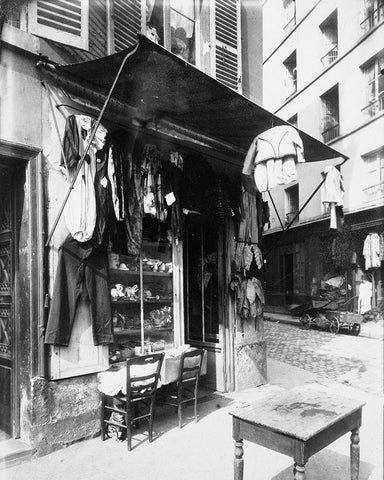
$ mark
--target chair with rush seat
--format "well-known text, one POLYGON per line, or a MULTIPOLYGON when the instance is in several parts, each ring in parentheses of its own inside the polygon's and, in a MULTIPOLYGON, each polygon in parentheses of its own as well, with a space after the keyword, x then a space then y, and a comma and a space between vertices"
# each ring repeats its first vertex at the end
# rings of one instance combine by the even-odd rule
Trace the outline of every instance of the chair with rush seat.
POLYGON ((182 406, 193 401, 194 405, 194 418, 197 423, 197 410, 198 388, 204 353, 204 349, 195 349, 193 350, 184 352, 181 356, 179 368, 178 379, 174 384, 165 386, 162 395, 162 403, 176 407, 178 412, 179 429, 182 427, 182 406))
POLYGON ((126 392, 120 391, 118 394, 111 396, 102 393, 101 417, 102 439, 105 441, 109 425, 120 431, 126 431, 127 447, 129 451, 132 449, 132 430, 135 424, 145 418, 148 422, 149 442, 152 442, 153 423, 156 393, 160 376, 160 372, 164 357, 164 353, 160 353, 130 358, 126 362, 126 392), (110 401, 113 405, 109 405, 110 401))

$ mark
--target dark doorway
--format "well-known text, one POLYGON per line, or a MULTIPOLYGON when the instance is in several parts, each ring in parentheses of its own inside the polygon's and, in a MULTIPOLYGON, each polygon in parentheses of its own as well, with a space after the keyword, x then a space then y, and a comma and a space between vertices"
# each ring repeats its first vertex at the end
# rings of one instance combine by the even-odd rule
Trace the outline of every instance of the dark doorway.
POLYGON ((294 263, 293 254, 284 254, 284 267, 285 283, 284 281, 285 287, 285 300, 288 305, 293 303, 294 283, 294 263))

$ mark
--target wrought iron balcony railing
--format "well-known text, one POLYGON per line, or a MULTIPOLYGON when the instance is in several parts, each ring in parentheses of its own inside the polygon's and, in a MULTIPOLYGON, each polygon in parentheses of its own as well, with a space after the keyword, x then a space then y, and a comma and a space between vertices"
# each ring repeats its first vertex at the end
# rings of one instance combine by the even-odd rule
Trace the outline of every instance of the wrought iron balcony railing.
POLYGON ((370 30, 382 21, 384 20, 384 4, 381 4, 378 8, 368 15, 360 24, 361 27, 364 32, 366 32, 370 30))
POLYGON ((321 58, 321 61, 324 66, 327 66, 334 62, 338 57, 338 45, 335 45, 334 47, 321 58))
POLYGON ((296 16, 293 16, 284 27, 283 26, 285 32, 288 33, 295 27, 296 23, 296 16))
POLYGON ((322 132, 323 142, 326 143, 327 143, 334 139, 338 137, 340 133, 339 132, 339 124, 337 124, 333 126, 326 129, 322 132))
POLYGON ((363 113, 368 115, 369 117, 373 117, 384 110, 384 92, 382 92, 378 97, 377 99, 372 102, 371 102, 365 107, 362 110, 363 113))

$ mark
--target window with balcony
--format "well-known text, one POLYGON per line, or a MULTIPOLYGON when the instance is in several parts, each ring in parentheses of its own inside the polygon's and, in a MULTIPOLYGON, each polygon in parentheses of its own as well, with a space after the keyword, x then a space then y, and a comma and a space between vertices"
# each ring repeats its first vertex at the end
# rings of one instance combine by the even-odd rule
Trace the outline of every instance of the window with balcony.
POLYGON ((384 54, 382 54, 362 69, 365 80, 365 106, 362 111, 370 117, 373 117, 379 113, 384 111, 384 76, 381 72, 381 69, 384 64, 384 54))
POLYGON ((284 12, 284 30, 287 34, 288 33, 295 27, 296 23, 296 4, 295 0, 282 0, 283 4, 284 12))
POLYGON ((298 115, 296 114, 294 115, 287 120, 287 122, 291 124, 293 126, 297 128, 298 126, 298 115))
POLYGON ((330 90, 320 97, 322 110, 321 115, 321 131, 324 143, 327 143, 340 135, 339 122, 339 101, 338 86, 335 86, 330 90))
POLYGON ((360 25, 364 33, 370 30, 380 23, 384 20, 384 0, 365 0, 364 5, 364 19, 360 25))
POLYGON ((364 163, 364 185, 363 190, 366 196, 370 199, 374 199, 380 196, 384 193, 384 146, 374 152, 363 156, 362 158, 364 163))
POLYGON ((337 9, 319 26, 322 36, 323 50, 323 54, 321 58, 321 61, 324 66, 327 66, 334 62, 338 57, 338 39, 337 16, 337 9))
POLYGON ((286 226, 294 220, 293 224, 299 223, 299 218, 298 214, 299 210, 299 188, 298 184, 285 189, 285 214, 284 221, 286 226))
POLYGON ((286 96, 288 97, 294 94, 297 90, 297 69, 296 50, 283 62, 285 69, 285 84, 286 96))

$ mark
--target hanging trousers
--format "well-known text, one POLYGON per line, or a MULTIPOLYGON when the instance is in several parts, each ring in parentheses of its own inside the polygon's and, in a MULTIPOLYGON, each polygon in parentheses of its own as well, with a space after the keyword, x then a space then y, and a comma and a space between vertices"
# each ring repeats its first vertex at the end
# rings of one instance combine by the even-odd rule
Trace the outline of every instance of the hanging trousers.
POLYGON ((70 235, 59 249, 59 260, 56 274, 52 301, 45 336, 45 343, 64 346, 68 346, 77 308, 81 299, 89 302, 94 341, 95 345, 112 343, 113 339, 109 285, 108 264, 107 252, 103 249, 93 247, 90 242, 77 242, 70 235))

